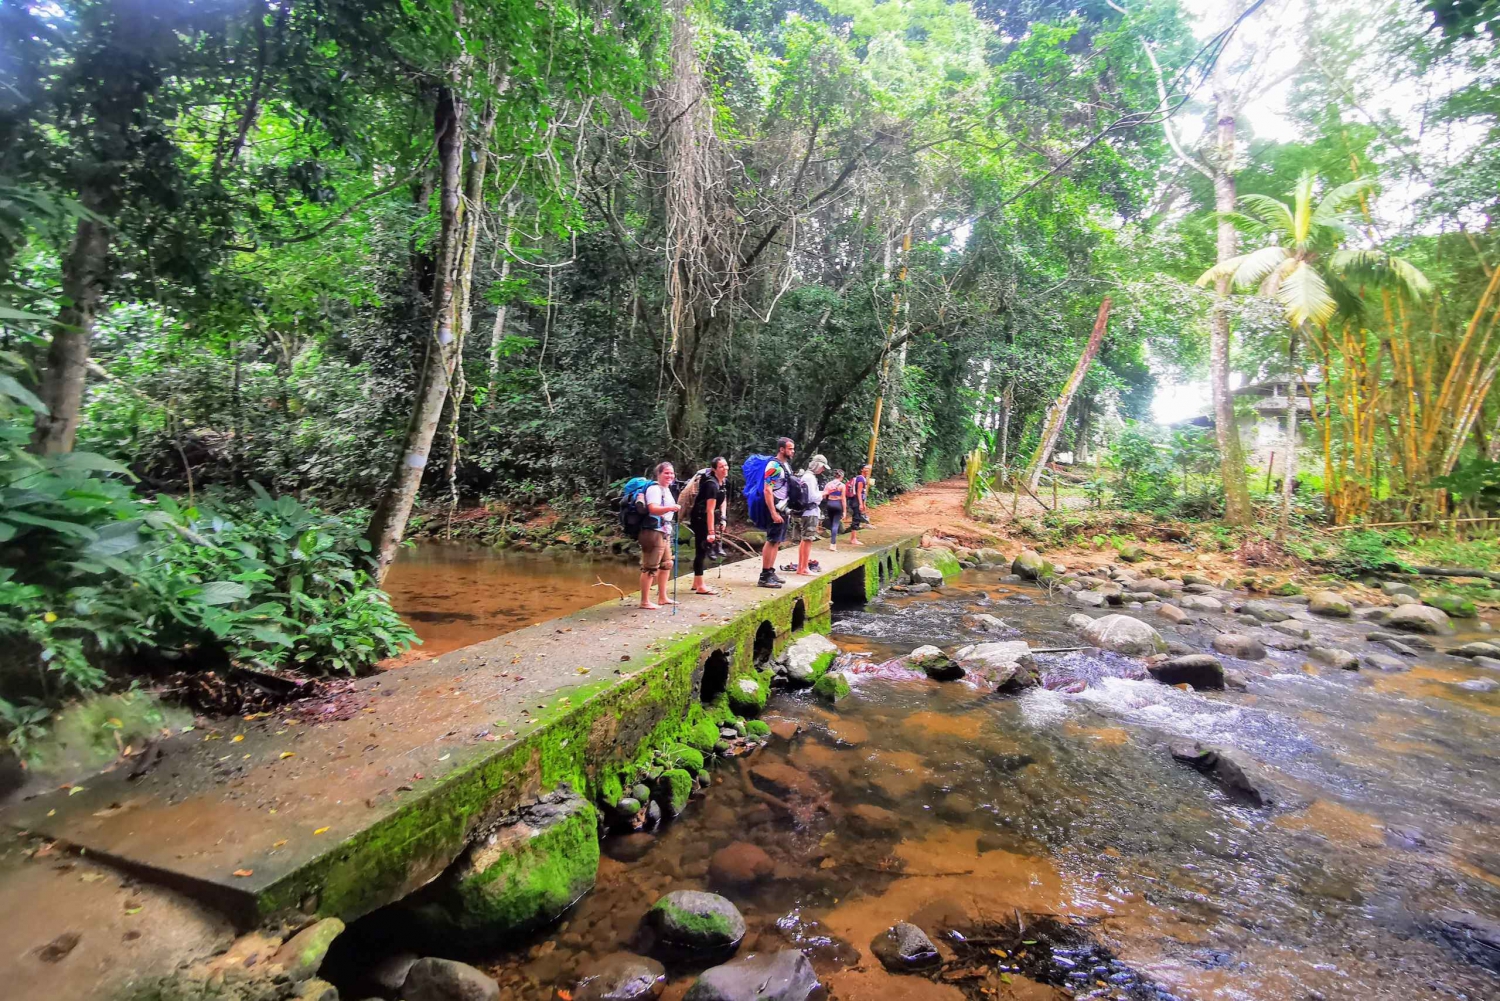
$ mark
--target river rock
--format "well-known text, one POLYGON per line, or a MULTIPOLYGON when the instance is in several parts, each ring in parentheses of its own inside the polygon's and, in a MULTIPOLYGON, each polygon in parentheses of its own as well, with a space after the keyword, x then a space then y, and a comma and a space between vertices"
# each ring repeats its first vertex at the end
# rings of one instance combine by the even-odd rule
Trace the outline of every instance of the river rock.
POLYGON ((982 633, 1001 633, 1010 631, 1010 626, 1000 618, 989 614, 981 613, 966 615, 962 618, 961 623, 964 627, 972 631, 982 633))
POLYGON ((1363 657, 1363 663, 1375 669, 1387 673, 1396 673, 1409 670, 1409 665, 1395 657, 1379 653, 1366 653, 1363 657))
POLYGON ((912 585, 926 585, 931 588, 942 588, 945 579, 943 573, 935 567, 929 566, 920 566, 911 572, 910 576, 912 585))
POLYGON ((888 970, 899 973, 928 968, 940 962, 940 957, 934 944, 920 928, 907 922, 900 922, 878 935, 871 941, 870 950, 888 970))
POLYGON ((1482 693, 1488 693, 1500 689, 1500 681, 1488 678, 1475 678, 1456 683, 1455 687, 1468 691, 1482 693))
POLYGON ((731 901, 717 894, 693 890, 679 890, 667 894, 658 900, 647 913, 646 922, 656 933, 658 940, 671 949, 695 953, 713 953, 733 950, 744 936, 746 927, 743 917, 731 901))
POLYGON ((1311 639, 1311 632, 1296 619, 1288 619, 1280 622, 1272 623, 1268 628, 1280 633, 1302 640, 1311 639))
POLYGON ((1155 609, 1155 613, 1175 624, 1180 624, 1188 620, 1190 617, 1181 607, 1168 603, 1162 603, 1155 609))
POLYGON ((1330 617, 1347 618, 1352 615, 1352 608, 1348 601, 1336 592, 1325 590, 1313 593, 1310 597, 1308 608, 1313 614, 1330 617))
POLYGON ((1177 598, 1177 603, 1183 608, 1190 611, 1214 613, 1224 611, 1224 605, 1216 598, 1206 595, 1184 594, 1177 598))
POLYGON ((1091 591, 1073 591, 1068 598, 1069 602, 1078 606, 1094 608, 1103 608, 1107 603, 1107 597, 1101 592, 1089 590, 1091 591))
POLYGON ((1433 928, 1444 941, 1466 960, 1496 973, 1500 973, 1500 923, 1472 912, 1454 909, 1436 911, 1432 916, 1433 928))
POLYGON ((1425 605, 1440 609, 1453 618, 1477 618, 1477 609, 1474 602, 1458 596, 1442 594, 1432 594, 1423 596, 1422 600, 1425 605))
POLYGON ((907 594, 920 594, 927 593, 933 590, 932 584, 923 582, 904 585, 898 585, 892 588, 892 590, 907 594))
POLYGON ((811 685, 825 672, 839 652, 839 648, 824 635, 813 633, 799 638, 787 647, 782 657, 788 680, 800 685, 811 685))
POLYGON ((553 791, 499 819, 489 833, 477 839, 441 877, 430 902, 413 910, 434 935, 499 940, 554 920, 594 886, 599 860, 596 810, 564 782, 553 791))
POLYGON ((1291 613, 1278 603, 1258 599, 1246 602, 1239 609, 1241 614, 1253 616, 1257 620, 1264 623, 1272 623, 1291 618, 1291 613))
POLYGON ((915 580, 941 588, 944 579, 956 577, 962 570, 953 552, 947 549, 934 546, 929 548, 918 548, 908 549, 903 555, 902 569, 915 580), (930 574, 918 575, 923 568, 936 571, 938 580, 930 574))
POLYGON ((1144 579, 1130 589, 1148 592, 1155 596, 1162 598, 1168 598, 1174 596, 1178 590, 1169 582, 1158 579, 1144 579))
POLYGON ((1067 624, 1075 630, 1081 630, 1086 627, 1093 621, 1091 617, 1078 613, 1074 613, 1068 617, 1067 624))
POLYGON ((1094 646, 1131 656, 1145 656, 1167 652, 1166 643, 1155 629, 1141 620, 1121 614, 1112 614, 1096 619, 1082 631, 1083 639, 1094 646))
POLYGON ((929 645, 920 647, 914 650, 905 658, 906 664, 910 669, 923 671, 930 679, 941 681, 959 680, 964 676, 964 669, 947 654, 938 647, 929 645))
POLYGON ((1035 684, 1037 679, 1028 643, 1021 641, 999 641, 968 646, 956 651, 955 656, 960 666, 966 673, 997 687, 1022 687, 1035 684))
POLYGON ((728 683, 726 693, 730 707, 738 716, 757 717, 764 709, 769 696, 769 685, 753 677, 742 677, 728 683))
POLYGON ((990 548, 981 548, 975 551, 975 559, 983 563, 1000 564, 1005 562, 1005 556, 1001 551, 990 548))
POLYGON ((869 835, 893 833, 903 826, 902 818, 894 812, 872 804, 859 804, 848 811, 847 818, 855 829, 869 835))
POLYGON ((1216 586, 1212 580, 1201 574, 1192 572, 1188 572, 1181 575, 1185 586, 1216 586))
POLYGON ((758 846, 747 842, 737 841, 719 849, 711 858, 708 871, 711 884, 722 886, 739 886, 752 884, 768 878, 774 874, 775 866, 769 855, 758 846))
POLYGON ((686 993, 683 1001, 806 1001, 821 989, 812 964, 800 950, 789 949, 773 952, 749 955, 704 971, 686 993))
POLYGON ((1343 670, 1351 671, 1358 670, 1360 661, 1357 655, 1346 650, 1335 648, 1316 646, 1308 650, 1308 656, 1319 663, 1343 670))
POLYGON ((847 697, 852 690, 847 673, 839 670, 831 670, 826 672, 814 682, 813 690, 816 695, 825 702, 836 703, 847 697))
POLYGON ((1500 658, 1500 646, 1485 642, 1470 642, 1446 651, 1449 655, 1467 658, 1482 657, 1500 658))
POLYGON ((750 780, 759 788, 783 798, 795 797, 808 800, 816 799, 822 795, 822 790, 805 771, 775 760, 762 760, 750 768, 750 780))
POLYGON ((667 978, 662 964, 650 958, 623 952, 618 952, 593 960, 582 969, 571 992, 573 1001, 648 1001, 659 996, 665 988, 667 978))
POLYGON ((1012 563, 1012 573, 1020 577, 1024 580, 1037 580, 1054 575, 1054 571, 1051 565, 1035 552, 1029 549, 1025 549, 1016 556, 1012 563))
POLYGON ((1483 656, 1478 656, 1473 659, 1472 663, 1476 666, 1489 670, 1500 671, 1500 659, 1483 656))
POLYGON ((1225 688, 1225 673, 1220 660, 1205 654, 1193 654, 1173 658, 1162 663, 1148 665, 1148 671, 1154 679, 1167 685, 1190 684, 1194 689, 1207 690, 1219 690, 1225 688))
POLYGON ((1279 801, 1279 794, 1264 775, 1258 763, 1233 749, 1184 742, 1173 744, 1170 749, 1174 758, 1204 773, 1232 794, 1257 806, 1270 806, 1279 801))
POLYGON ((1257 640, 1266 648, 1282 651, 1296 651, 1303 650, 1311 646, 1311 640, 1295 635, 1267 628, 1262 628, 1251 634, 1257 640))
POLYGON ((298 932, 285 942, 271 958, 271 963, 282 968, 286 977, 293 982, 301 982, 316 975, 333 941, 345 928, 344 922, 336 917, 330 917, 316 922, 298 932))
POLYGON ((1390 597, 1401 595, 1419 598, 1420 595, 1416 588, 1409 584, 1392 581, 1385 581, 1380 584, 1380 590, 1386 595, 1390 597))
POLYGON ((1118 554, 1118 558, 1127 563, 1138 563, 1148 558, 1149 554, 1141 547, 1137 545, 1127 545, 1119 550, 1118 554))
POLYGON ((1213 637, 1212 647, 1221 654, 1243 660, 1258 660, 1266 657, 1266 650, 1262 642, 1254 637, 1237 633, 1222 633, 1213 637))
POLYGON ((1439 635, 1451 634, 1453 630, 1447 614, 1440 609, 1424 605, 1412 604, 1405 604, 1390 610, 1384 620, 1385 624, 1394 628, 1412 632, 1439 635))
POLYGON ((414 963, 408 972, 401 992, 404 1001, 498 1001, 500 993, 497 982, 476 968, 460 962, 432 957, 421 959, 414 963))

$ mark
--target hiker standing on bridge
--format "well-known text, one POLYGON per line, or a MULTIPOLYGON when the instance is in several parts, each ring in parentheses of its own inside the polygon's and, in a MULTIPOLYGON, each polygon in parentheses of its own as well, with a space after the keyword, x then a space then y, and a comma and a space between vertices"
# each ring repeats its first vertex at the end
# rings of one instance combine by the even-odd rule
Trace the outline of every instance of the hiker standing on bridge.
POLYGON ((822 493, 817 476, 828 469, 827 459, 820 455, 814 455, 807 468, 797 475, 799 490, 795 487, 788 493, 797 495, 791 498, 794 508, 792 526, 793 540, 799 543, 796 571, 798 575, 809 576, 821 568, 811 559, 812 543, 820 537, 822 493))
POLYGON ((717 456, 706 469, 700 470, 679 497, 679 503, 688 509, 689 525, 695 537, 692 592, 704 595, 717 595, 717 591, 707 586, 704 579, 707 559, 711 556, 723 559, 721 536, 727 521, 727 506, 724 485, 727 480, 729 470, 727 458, 717 456))
POLYGON ((851 483, 848 493, 851 521, 849 532, 849 543, 854 546, 864 546, 858 539, 858 532, 862 525, 870 525, 866 518, 868 492, 872 469, 871 465, 865 464, 851 483))
POLYGON ((777 454, 765 464, 761 480, 761 493, 768 521, 764 527, 766 540, 762 548, 762 569, 757 586, 780 589, 786 582, 776 574, 775 562, 780 543, 786 538, 787 528, 789 484, 793 474, 791 465, 796 446, 790 438, 778 438, 777 454))
POLYGON ((652 610, 677 603, 666 596, 666 589, 673 565, 671 541, 677 528, 676 515, 679 509, 670 487, 675 479, 675 470, 671 462, 662 462, 655 468, 655 480, 644 492, 647 517, 638 537, 641 553, 641 609, 652 610), (651 602, 649 593, 653 576, 656 582, 659 604, 651 602))

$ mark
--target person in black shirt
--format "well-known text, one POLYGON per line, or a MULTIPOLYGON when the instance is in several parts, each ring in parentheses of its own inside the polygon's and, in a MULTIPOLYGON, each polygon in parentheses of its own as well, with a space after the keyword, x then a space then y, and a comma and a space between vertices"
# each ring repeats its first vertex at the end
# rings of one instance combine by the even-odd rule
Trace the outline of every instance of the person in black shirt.
POLYGON ((720 535, 727 522, 727 495, 725 487, 729 469, 727 459, 717 456, 701 477, 697 495, 689 515, 689 525, 695 537, 692 590, 697 594, 713 595, 718 593, 706 585, 704 578, 707 560, 710 555, 721 555, 720 535))

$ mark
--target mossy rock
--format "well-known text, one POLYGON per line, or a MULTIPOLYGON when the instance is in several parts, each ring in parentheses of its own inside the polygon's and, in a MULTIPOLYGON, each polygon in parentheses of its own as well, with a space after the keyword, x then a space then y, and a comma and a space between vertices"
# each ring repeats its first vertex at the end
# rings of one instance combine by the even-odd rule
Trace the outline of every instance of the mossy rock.
POLYGON ((747 735, 758 739, 767 737, 770 733, 770 725, 761 720, 756 719, 747 721, 746 726, 746 731, 747 735))
POLYGON ((680 890, 667 894, 657 901, 647 913, 645 920, 655 931, 661 943, 671 949, 702 953, 717 953, 733 950, 744 936, 746 927, 743 917, 729 900, 716 894, 692 890, 680 890))
POLYGON ((918 569, 926 567, 937 570, 945 580, 958 576, 963 569, 955 555, 947 549, 935 548, 915 548, 907 550, 903 556, 903 569, 908 574, 915 574, 918 569))
POLYGON ((759 715, 764 709, 769 696, 769 683, 764 677, 746 675, 731 681, 727 687, 727 694, 730 707, 737 715, 754 717, 759 715))
POLYGON ((1440 609, 1452 618, 1477 618, 1477 608, 1473 601, 1455 595, 1439 594, 1430 594, 1422 597, 1423 604, 1440 609))
POLYGON ((701 751, 684 744, 677 744, 667 750, 667 759, 674 767, 686 769, 691 772, 696 772, 704 768, 704 757, 701 751))
POLYGON ((683 743, 704 753, 712 751, 720 740, 719 727, 712 719, 706 716, 702 716, 688 727, 682 738, 683 743))
POLYGON ((850 695, 851 689, 847 679, 842 671, 824 673, 813 686, 814 693, 825 701, 835 703, 850 695))
POLYGON ((1284 582, 1265 592, 1273 595, 1289 597, 1304 594, 1303 589, 1294 583, 1290 582, 1284 582))
POLYGON ((680 768, 667 769, 658 780, 658 800, 666 811, 673 817, 678 816, 685 810, 693 790, 693 777, 688 771, 680 768))
POLYGON ((506 817, 493 832, 473 846, 444 877, 447 883, 438 894, 436 903, 418 910, 438 936, 458 934, 492 942, 551 922, 594 886, 600 857, 596 810, 564 784, 552 793, 506 817))

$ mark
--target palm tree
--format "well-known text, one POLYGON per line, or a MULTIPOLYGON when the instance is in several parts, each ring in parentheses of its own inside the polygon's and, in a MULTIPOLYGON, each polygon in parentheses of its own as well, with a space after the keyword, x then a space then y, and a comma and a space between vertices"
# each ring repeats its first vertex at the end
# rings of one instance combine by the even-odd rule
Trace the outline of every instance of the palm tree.
MULTIPOLYGON (((1375 249, 1343 249, 1343 243, 1359 238, 1347 209, 1363 200, 1376 187, 1372 179, 1360 179, 1336 187, 1315 201, 1316 175, 1308 171, 1299 177, 1290 205, 1265 195, 1249 194, 1238 199, 1245 212, 1227 215, 1239 229, 1274 240, 1269 245, 1217 263, 1196 280, 1203 287, 1227 278, 1237 288, 1254 288, 1279 302, 1290 325, 1289 364, 1295 372, 1298 334, 1309 336, 1338 315, 1357 318, 1365 305, 1359 291, 1365 287, 1390 288, 1420 299, 1432 286, 1417 268, 1405 260, 1375 249)), ((1288 526, 1293 490, 1297 412, 1295 387, 1288 406, 1281 517, 1277 535, 1283 537, 1288 526)))

